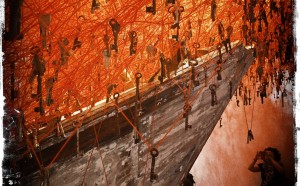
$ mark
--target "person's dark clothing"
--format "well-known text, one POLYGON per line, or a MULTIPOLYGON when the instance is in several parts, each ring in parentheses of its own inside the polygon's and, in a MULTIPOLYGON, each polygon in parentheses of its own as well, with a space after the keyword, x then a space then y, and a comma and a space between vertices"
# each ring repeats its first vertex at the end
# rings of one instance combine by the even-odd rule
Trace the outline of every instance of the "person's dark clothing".
POLYGON ((183 186, 193 186, 195 182, 193 178, 193 175, 189 173, 184 181, 183 186))
POLYGON ((261 186, 280 186, 282 185, 282 181, 281 174, 276 170, 274 166, 266 163, 260 163, 258 165, 261 171, 261 177, 262 179, 261 186))

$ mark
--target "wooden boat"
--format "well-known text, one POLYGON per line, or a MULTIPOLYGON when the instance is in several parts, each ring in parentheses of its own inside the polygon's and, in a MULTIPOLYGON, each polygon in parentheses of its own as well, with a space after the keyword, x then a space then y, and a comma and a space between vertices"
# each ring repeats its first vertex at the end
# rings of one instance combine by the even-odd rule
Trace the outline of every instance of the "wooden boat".
POLYGON ((23 185, 36 185, 40 183, 58 185, 180 185, 186 176, 220 118, 224 110, 256 55, 259 63, 276 55, 282 63, 291 58, 293 43, 283 32, 292 33, 292 26, 293 2, 280 3, 281 12, 276 11, 277 4, 267 5, 253 1, 212 2, 204 1, 151 1, 130 0, 56 1, 13 0, 7 3, 5 12, 6 22, 3 45, 5 56, 3 63, 5 105, 4 132, 6 143, 3 175, 5 181, 14 180, 23 185), (264 6, 270 7, 270 16, 264 17, 264 6), (226 48, 231 40, 230 51, 226 48), (259 19, 254 19, 254 15, 260 15, 259 19))
MULTIPOLYGON (((182 183, 202 149, 239 84, 241 79, 254 59, 251 49, 246 49, 241 42, 234 42, 232 50, 228 53, 222 50, 222 63, 218 64, 220 57, 216 50, 212 50, 201 57, 186 63, 177 72, 172 74, 170 79, 165 78, 163 82, 157 80, 145 85, 140 85, 139 99, 135 88, 118 95, 118 103, 113 99, 107 104, 102 101, 82 112, 61 121, 65 127, 66 138, 59 138, 52 134, 39 143, 40 147, 36 151, 36 155, 40 161, 41 165, 52 165, 47 167, 50 174, 50 184, 55 185, 78 185, 82 184, 87 185, 141 185, 177 185, 182 183), (204 61, 206 55, 210 55, 212 60, 204 61), (220 78, 216 70, 221 67, 220 78), (79 126, 77 121, 82 121, 79 126)), ((39 183, 41 174, 35 158, 30 159, 25 156, 16 163, 21 167, 22 183, 26 185, 34 185, 39 183)), ((24 148, 20 148, 19 153, 26 151, 24 148)))

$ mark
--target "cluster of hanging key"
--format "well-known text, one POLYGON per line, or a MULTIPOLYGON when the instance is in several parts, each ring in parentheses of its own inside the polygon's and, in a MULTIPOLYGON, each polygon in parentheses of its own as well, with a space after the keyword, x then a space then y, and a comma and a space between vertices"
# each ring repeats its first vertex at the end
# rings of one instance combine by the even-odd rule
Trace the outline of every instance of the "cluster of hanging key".
MULTIPOLYGON (((284 13, 284 2, 280 1, 280 9, 273 0, 270 1, 270 14, 268 14, 271 18, 277 14, 280 18, 280 23, 277 25, 274 33, 272 32, 264 38, 264 43, 279 42, 279 48, 275 58, 269 55, 272 53, 268 51, 268 45, 264 45, 252 38, 255 32, 259 33, 263 32, 263 25, 267 30, 269 25, 266 12, 264 8, 264 1, 259 2, 252 0, 250 2, 244 1, 244 25, 242 25, 242 34, 246 45, 255 43, 255 55, 258 59, 257 65, 248 72, 248 78, 256 83, 260 84, 256 91, 257 97, 261 98, 262 105, 268 94, 267 91, 271 86, 271 93, 274 92, 274 98, 278 99, 281 91, 282 107, 284 106, 284 97, 287 96, 285 86, 287 82, 293 80, 293 73, 294 69, 293 64, 289 62, 293 56, 283 52, 291 48, 290 44, 293 36, 289 36, 287 41, 283 40, 283 36, 291 21, 291 15, 284 13), (259 9, 259 15, 255 19, 254 9, 256 5, 259 9), (283 69, 284 68, 291 69, 287 78, 283 69), (270 65, 272 70, 266 71, 265 65, 270 65), (254 24, 257 24, 257 31, 254 30, 254 24), (272 65, 276 62, 284 65, 272 65), (267 48, 266 52, 260 48, 267 48), (266 60, 269 56, 271 60, 266 60)), ((42 91, 42 78, 46 70, 45 60, 43 59, 42 52, 36 45, 30 49, 30 53, 33 55, 31 75, 29 81, 32 85, 36 78, 37 84, 36 92, 30 96, 40 104, 33 110, 41 115, 45 114, 42 91)), ((68 60, 71 51, 66 50, 70 42, 68 38, 63 38, 58 43, 60 50, 60 58, 54 61, 53 65, 57 67, 54 76, 49 78, 45 81, 45 85, 47 94, 46 99, 46 105, 49 106, 53 104, 52 92, 54 84, 58 81, 58 73, 61 67, 68 64, 68 60)), ((116 19, 113 18, 109 20, 113 35, 113 44, 109 44, 110 38, 108 34, 103 35, 103 41, 105 44, 105 48, 102 53, 106 69, 108 69, 109 63, 109 59, 112 55, 111 50, 118 52, 118 38, 121 27, 116 19)), ((221 72, 222 56, 221 49, 223 45, 228 53, 231 49, 230 38, 233 29, 231 25, 225 29, 221 22, 217 24, 221 42, 216 46, 219 54, 219 60, 215 69, 217 73, 217 80, 222 80, 221 72), (228 34, 225 38, 225 30, 228 34)), ((166 0, 166 5, 172 4, 167 11, 174 16, 174 23, 170 28, 176 31, 172 38, 179 41, 180 15, 184 11, 184 7, 176 4, 175 0, 166 0)), ((47 44, 49 39, 49 34, 50 14, 45 14, 40 16, 39 21, 42 46, 50 52, 52 46, 47 44)), ((240 106, 238 95, 242 98, 244 106, 251 105, 251 88, 244 85, 246 83, 241 83, 235 93, 237 106, 240 106)), ((139 122, 139 116, 141 111, 140 104, 139 86, 141 74, 137 72, 136 80, 135 124, 138 130, 139 122)), ((136 54, 138 42, 137 32, 132 30, 128 33, 130 40, 130 45, 129 49, 130 55, 136 54)), ((150 153, 152 157, 151 172, 151 181, 157 179, 157 174, 154 173, 155 159, 158 155, 158 149, 152 149, 150 153)), ((217 105, 217 87, 214 83, 208 86, 211 93, 211 106, 217 105)), ((5 35, 5 39, 11 40, 18 39, 22 39, 22 35, 18 29, 12 29, 9 33, 5 35)), ((192 128, 188 123, 188 117, 192 107, 186 100, 184 107, 185 129, 192 128)), ((217 5, 216 0, 211 0, 211 19, 215 22, 217 5)), ((152 0, 152 5, 146 7, 146 12, 156 15, 156 0, 152 0)), ((161 52, 160 57, 161 66, 168 67, 171 59, 167 58, 161 52)), ((72 52, 80 48, 82 44, 77 35, 73 41, 72 52)), ((109 102, 110 95, 116 87, 116 84, 109 84, 107 88, 107 98, 106 102, 109 102)), ((157 51, 154 44, 147 47, 148 56, 154 55, 157 51)), ((100 8, 100 3, 96 0, 92 1, 91 13, 100 8)), ((165 68, 161 68, 161 73, 159 77, 160 83, 163 83, 163 78, 170 75, 167 69, 168 75, 165 71, 165 68)), ((192 74, 191 79, 194 85, 198 87, 199 83, 195 77, 194 66, 192 66, 192 74)), ((116 113, 118 118, 118 105, 119 93, 116 92, 113 96, 116 106, 116 113)), ((18 98, 18 92, 12 88, 11 93, 11 99, 18 98)), ((251 129, 248 132, 248 142, 254 139, 251 129)), ((229 85, 229 98, 232 98, 232 83, 230 80, 229 85)), ((36 130, 33 130, 35 146, 38 146, 36 130)), ((200 47, 200 43, 194 43, 195 55, 200 47)), ((207 69, 204 65, 205 81, 205 87, 207 84, 207 69)), ((57 125, 58 131, 64 135, 62 125, 57 125)), ((135 144, 140 141, 139 135, 135 133, 135 144)), ((16 12, 20 14, 21 1, 19 1, 16 12)), ((15 63, 11 63, 10 68, 14 73, 15 63)), ((12 72, 10 81, 14 82, 14 75, 12 72)), ((240 0, 235 0, 239 5, 243 2, 240 0)), ((57 118, 57 123, 60 123, 60 117, 57 118)), ((85 19, 82 15, 77 19, 85 19)), ((67 99, 64 104, 69 104, 67 99)), ((189 24, 189 30, 191 30, 191 24, 189 24)), ((22 115, 24 111, 18 111, 22 115)), ((221 126, 222 117, 220 120, 220 128, 221 126)), ((61 115, 57 109, 58 116, 61 115)), ((190 31, 189 37, 192 36, 190 31)))
MULTIPOLYGON (((276 59, 273 64, 270 60, 266 59, 260 63, 257 59, 254 64, 251 65, 248 71, 241 82, 238 86, 235 92, 236 104, 237 107, 240 107, 240 98, 242 101, 244 106, 251 106, 251 102, 254 102, 256 98, 259 99, 261 104, 265 104, 266 98, 274 99, 276 104, 281 97, 281 107, 284 107, 285 97, 287 97, 287 85, 291 83, 291 91, 293 91, 294 81, 293 64, 289 63, 284 64, 280 64, 279 59, 276 59)), ((247 143, 254 139, 253 133, 250 127, 248 131, 247 143)), ((230 93, 232 90, 232 83, 230 86, 230 93)))

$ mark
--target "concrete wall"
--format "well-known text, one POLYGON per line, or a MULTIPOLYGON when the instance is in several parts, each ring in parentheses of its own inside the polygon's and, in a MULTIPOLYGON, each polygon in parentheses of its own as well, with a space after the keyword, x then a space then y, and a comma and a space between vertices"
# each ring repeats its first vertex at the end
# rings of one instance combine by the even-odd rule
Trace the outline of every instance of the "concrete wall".
MULTIPOLYGON (((294 135, 293 131, 294 123, 292 104, 292 97, 291 84, 287 85, 288 96, 285 100, 285 105, 282 109, 281 103, 281 99, 274 99, 273 91, 262 105, 260 100, 257 96, 254 104, 253 123, 252 131, 254 136, 254 140, 247 144, 247 127, 244 109, 241 99, 238 97, 240 101, 240 107, 236 107, 236 98, 234 97, 227 107, 222 117, 222 128, 217 124, 212 134, 202 150, 191 171, 194 177, 197 186, 206 185, 218 185, 229 186, 233 185, 242 186, 247 186, 260 185, 260 173, 251 173, 247 168, 255 156, 256 152, 270 146, 275 147, 281 152, 281 161, 285 168, 285 177, 286 175, 285 185, 294 185, 294 146, 294 135)), ((252 105, 245 108, 248 125, 251 125, 251 119, 252 105)), ((271 93, 270 88, 267 92, 271 93)))

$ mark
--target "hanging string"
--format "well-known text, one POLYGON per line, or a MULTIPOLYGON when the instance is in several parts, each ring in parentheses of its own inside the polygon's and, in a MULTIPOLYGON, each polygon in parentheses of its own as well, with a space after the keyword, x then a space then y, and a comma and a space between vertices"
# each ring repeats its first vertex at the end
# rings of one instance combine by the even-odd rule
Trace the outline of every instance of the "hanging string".
POLYGON ((96 133, 96 129, 94 124, 93 126, 94 132, 97 143, 97 146, 100 157, 102 164, 103 169, 106 181, 107 186, 109 185, 108 178, 104 165, 104 163, 102 155, 100 146, 98 138, 98 134, 96 133))
POLYGON ((129 124, 130 124, 135 131, 136 133, 137 131, 137 133, 142 140, 147 146, 150 151, 151 147, 151 143, 150 145, 148 142, 143 136, 133 123, 126 115, 118 105, 114 104, 120 113, 121 113, 128 123, 129 124))
MULTIPOLYGON (((254 107, 255 100, 256 86, 254 86, 253 96, 252 107, 251 121, 251 128, 249 129, 252 129, 253 121, 254 107)), ((256 80, 255 79, 255 81, 256 81, 256 80)))
MULTIPOLYGON (((96 133, 96 129, 94 124, 93 127, 95 139, 94 142, 93 147, 97 144, 97 148, 99 152, 102 164, 102 165, 104 172, 104 173, 106 180, 107 186, 108 184, 107 173, 106 175, 104 164, 102 159, 102 155, 100 151, 100 147, 98 137, 98 135, 102 126, 103 122, 102 120, 99 125, 98 131, 96 133)), ((82 181, 82 185, 84 185, 84 182, 87 172, 88 169, 92 158, 93 153, 95 148, 93 148, 90 155, 89 158, 88 162, 87 163, 86 169, 85 169, 82 181)), ((91 118, 92 116, 92 121, 94 121, 94 117, 92 114, 91 118)))
MULTIPOLYGON (((93 111, 89 110, 95 102, 100 101, 104 98, 107 90, 105 85, 114 83, 118 84, 117 91, 130 90, 130 81, 125 82, 120 78, 125 69, 132 73, 141 72, 144 78, 140 89, 154 88, 155 84, 148 86, 145 82, 159 69, 158 60, 158 55, 154 56, 154 65, 146 60, 145 47, 155 42, 158 33, 161 37, 156 41, 157 55, 160 51, 169 57, 170 49, 169 40, 173 18, 164 2, 157 2, 157 16, 146 14, 144 8, 151 0, 144 1, 134 0, 130 2, 119 1, 99 2, 100 8, 91 13, 90 0, 83 1, 76 0, 63 3, 55 1, 50 2, 34 1, 24 1, 21 20, 23 38, 20 42, 15 40, 11 42, 4 41, 4 52, 8 54, 3 66, 6 71, 12 61, 16 62, 16 80, 20 96, 14 101, 9 100, 8 106, 18 105, 25 113, 27 133, 31 133, 39 123, 47 123, 45 130, 37 126, 38 133, 43 132, 38 139, 38 143, 51 137, 56 125, 48 125, 54 118, 68 115, 78 111, 83 112, 74 117, 78 123, 71 131, 68 138, 47 167, 54 163, 71 138, 82 124, 84 120, 79 120, 80 117, 85 118, 93 111), (51 52, 46 55, 47 51, 42 51, 43 57, 46 62, 46 72, 43 78, 42 83, 53 75, 54 71, 58 70, 58 80, 53 87, 54 104, 45 108, 45 116, 40 116, 33 111, 36 106, 35 99, 30 97, 31 91, 30 87, 37 87, 37 82, 29 84, 30 67, 32 56, 29 49, 35 46, 40 47, 38 16, 47 11, 51 16, 51 22, 49 28, 50 36, 51 52), (105 33, 110 37, 109 45, 113 39, 112 29, 107 29, 108 21, 113 18, 121 24, 120 35, 127 34, 128 29, 134 30, 139 34, 137 51, 137 55, 129 56, 128 45, 129 41, 126 37, 122 40, 119 39, 120 51, 109 58, 110 64, 107 70, 103 63, 104 57, 99 55, 105 47, 102 38, 105 33), (78 19, 81 15, 85 18, 81 25, 80 38, 83 46, 79 49, 71 50, 71 42, 78 33, 74 25, 78 25, 78 19), (69 40, 69 45, 62 45, 62 49, 69 52, 68 65, 62 66, 58 64, 61 56, 59 44, 64 37, 69 40), (61 116, 57 116, 53 111, 57 108, 61 111, 61 116), (88 91, 91 86, 94 91, 88 91), (86 106, 88 111, 82 111, 86 106), (56 66, 53 61, 57 61, 56 66), (65 103, 69 101, 69 106, 65 103)), ((208 46, 210 38, 218 38, 217 27, 217 22, 221 21, 225 24, 233 25, 232 42, 238 38, 237 33, 243 23, 241 19, 243 12, 242 6, 235 3, 226 3, 218 2, 215 22, 211 25, 211 20, 206 16, 210 14, 209 3, 192 1, 185 3, 184 10, 180 18, 180 31, 179 38, 181 39, 186 28, 186 24, 189 20, 192 27, 192 32, 197 31, 186 44, 187 48, 191 49, 191 43, 196 41, 200 43, 201 47, 208 46), (223 17, 230 13, 229 19, 223 17)), ((179 87, 180 92, 185 93, 180 83, 185 82, 187 69, 182 66, 175 69, 182 72, 179 80, 172 77, 169 82, 179 87)), ((23 153, 21 157, 30 152, 33 153, 40 167, 43 166, 42 154, 37 155, 30 141, 29 142, 27 151, 23 153)), ((134 125, 119 107, 118 110, 143 140, 149 150, 152 146, 134 126, 134 125)), ((181 114, 170 126, 163 137, 156 146, 160 146, 182 117, 181 114)), ((269 20, 269 30, 272 34, 281 20, 278 16, 278 20, 269 20)), ((203 86, 195 95, 185 101, 191 105, 195 102, 203 90, 203 86)), ((209 81, 215 83, 216 73, 214 68, 208 68, 209 81)), ((202 59, 209 62, 216 55, 216 51, 206 54, 202 59)), ((254 111, 255 91, 254 92, 250 130, 252 129, 254 111)), ((150 141, 153 141, 154 115, 150 133, 150 141)), ((71 118, 66 118, 63 127, 68 129, 72 123, 67 121, 71 118)), ((175 50, 181 50, 180 41, 178 44, 175 50)), ((247 128, 249 130, 246 112, 245 117, 247 128)), ((226 65, 224 60, 221 65, 224 70, 226 65)), ((237 74, 243 67, 241 67, 235 70, 237 74)), ((225 80, 231 74, 225 73, 225 80)), ((4 78, 5 84, 9 84, 6 77, 4 78)), ((191 91, 191 84, 186 91, 191 91)), ((210 51, 215 47, 211 47, 206 50, 210 51)), ((263 36, 262 32, 256 36, 263 36)), ((47 91, 43 88, 43 95, 47 91)), ((128 100, 124 99, 128 106, 128 100)), ((278 46, 275 50, 279 51, 278 46)))
POLYGON ((146 177, 148 164, 149 157, 149 153, 147 153, 146 160, 145 168, 144 172, 143 185, 144 186, 146 181, 146 177))
MULTIPOLYGON (((162 140, 159 140, 155 147, 156 148, 158 149, 159 146, 162 145, 163 142, 171 131, 174 129, 179 122, 181 118, 182 118, 184 113, 182 112, 175 120, 170 126, 169 128, 165 134, 161 139, 162 140)), ((191 102, 190 105, 192 106, 197 99, 203 91, 205 87, 204 85, 203 87, 201 87, 197 93, 192 97, 194 98, 191 98, 191 102)), ((216 73, 216 71, 214 71, 214 73, 210 76, 208 81, 210 81, 215 77, 216 73)), ((249 54, 246 56, 245 61, 249 60, 247 59, 253 56, 252 55, 249 51, 249 54)))

